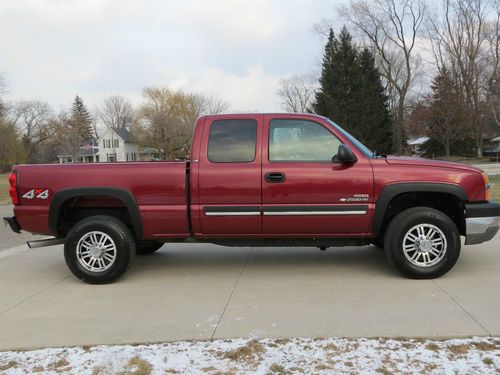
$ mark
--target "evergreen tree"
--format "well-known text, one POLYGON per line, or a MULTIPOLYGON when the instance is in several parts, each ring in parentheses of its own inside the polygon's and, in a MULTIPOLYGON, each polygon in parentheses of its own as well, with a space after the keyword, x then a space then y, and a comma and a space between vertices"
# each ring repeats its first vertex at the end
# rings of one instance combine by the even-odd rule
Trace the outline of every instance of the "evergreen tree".
POLYGON ((465 114, 463 109, 465 107, 459 86, 454 81, 450 71, 443 67, 434 78, 431 85, 432 91, 430 98, 428 98, 430 115, 430 120, 428 132, 431 139, 442 145, 444 149, 444 155, 450 156, 452 151, 456 153, 461 147, 454 149, 454 145, 459 144, 470 134, 466 131, 467 123, 465 114))
POLYGON ((322 65, 322 72, 320 80, 320 88, 316 95, 316 99, 313 108, 314 112, 330 118, 338 123, 371 149, 381 152, 390 152, 392 148, 392 136, 390 115, 388 110, 387 97, 384 92, 379 73, 375 66, 373 54, 365 48, 360 53, 352 42, 352 37, 344 25, 337 39, 331 29, 325 49, 322 65))
POLYGON ((388 106, 388 99, 381 81, 380 73, 375 65, 375 60, 373 54, 366 48, 359 54, 360 80, 360 91, 358 95, 357 112, 359 114, 358 123, 353 125, 356 130, 356 136, 370 148, 382 153, 390 153, 393 147, 391 118, 388 106))
POLYGON ((92 126, 92 120, 91 116, 82 99, 77 95, 74 100, 70 112, 70 122, 71 126, 75 132, 77 134, 84 140, 89 140, 93 138, 94 132, 92 126))

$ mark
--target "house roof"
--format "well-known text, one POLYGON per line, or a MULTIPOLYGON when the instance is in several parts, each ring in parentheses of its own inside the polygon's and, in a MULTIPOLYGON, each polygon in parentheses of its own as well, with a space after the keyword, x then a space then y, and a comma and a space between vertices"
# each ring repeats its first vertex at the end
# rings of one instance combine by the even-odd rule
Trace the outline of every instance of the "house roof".
POLYGON ((423 137, 413 138, 408 139, 407 144, 410 145, 421 145, 426 143, 430 138, 427 136, 421 136, 423 137))
POLYGON ((119 128, 113 127, 112 130, 120 137, 126 142, 130 142, 130 132, 125 128, 119 128))

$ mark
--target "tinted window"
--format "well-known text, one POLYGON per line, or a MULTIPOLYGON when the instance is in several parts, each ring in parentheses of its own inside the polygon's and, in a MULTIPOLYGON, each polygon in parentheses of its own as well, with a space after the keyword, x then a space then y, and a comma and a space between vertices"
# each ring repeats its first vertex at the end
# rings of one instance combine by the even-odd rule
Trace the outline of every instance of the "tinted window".
POLYGON ((342 143, 331 132, 321 125, 310 121, 302 120, 286 120, 277 119, 270 122, 269 161, 331 161, 333 157, 337 154, 338 146, 342 143))
POLYGON ((213 122, 210 131, 208 145, 208 159, 212 162, 250 162, 255 159, 257 130, 257 122, 254 120, 221 120, 213 122))

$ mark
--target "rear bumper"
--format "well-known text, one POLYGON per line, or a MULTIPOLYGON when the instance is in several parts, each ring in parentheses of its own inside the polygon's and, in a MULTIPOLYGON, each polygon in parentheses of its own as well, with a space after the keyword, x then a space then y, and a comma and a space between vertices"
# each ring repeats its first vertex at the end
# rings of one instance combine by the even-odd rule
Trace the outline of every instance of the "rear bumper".
POLYGON ((500 205, 495 203, 478 203, 465 204, 466 238, 465 243, 466 245, 475 244, 479 244, 490 240, 494 238, 500 228, 500 205))
POLYGON ((16 217, 4 217, 3 219, 6 224, 8 224, 12 231, 13 231, 16 233, 21 233, 21 229, 18 223, 15 218, 16 217))

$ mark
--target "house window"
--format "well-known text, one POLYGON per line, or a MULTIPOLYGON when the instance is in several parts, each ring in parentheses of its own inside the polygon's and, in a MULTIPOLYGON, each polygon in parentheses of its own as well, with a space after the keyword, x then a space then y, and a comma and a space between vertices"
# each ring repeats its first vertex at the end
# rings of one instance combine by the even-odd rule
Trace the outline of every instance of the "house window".
POLYGON ((126 161, 130 161, 129 158, 129 154, 127 151, 126 156, 126 161))
POLYGON ((119 141, 118 139, 114 139, 113 142, 113 146, 114 148, 118 148, 119 146, 119 141))

